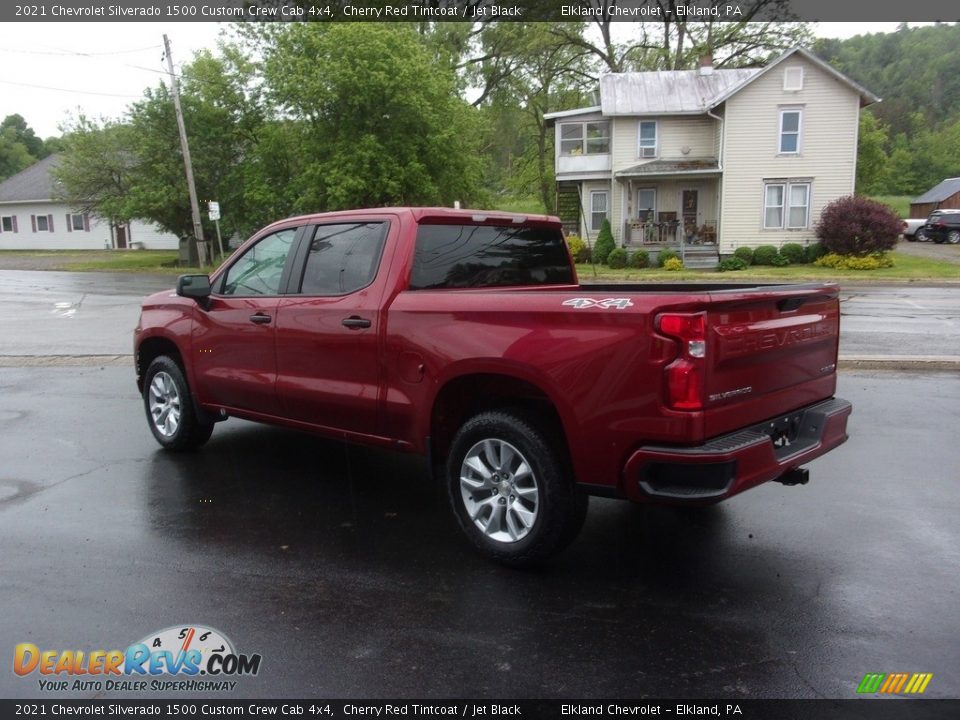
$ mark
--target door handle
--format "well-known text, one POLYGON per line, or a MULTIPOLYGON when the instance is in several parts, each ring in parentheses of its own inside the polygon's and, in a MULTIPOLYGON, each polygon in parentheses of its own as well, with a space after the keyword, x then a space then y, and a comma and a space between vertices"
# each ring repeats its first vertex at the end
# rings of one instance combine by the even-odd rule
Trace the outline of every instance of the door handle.
POLYGON ((248 318, 252 323, 259 324, 265 324, 270 323, 272 319, 271 316, 260 313, 252 315, 248 318))
POLYGON ((370 320, 356 316, 352 316, 342 320, 342 326, 352 329, 370 328, 372 324, 370 320))

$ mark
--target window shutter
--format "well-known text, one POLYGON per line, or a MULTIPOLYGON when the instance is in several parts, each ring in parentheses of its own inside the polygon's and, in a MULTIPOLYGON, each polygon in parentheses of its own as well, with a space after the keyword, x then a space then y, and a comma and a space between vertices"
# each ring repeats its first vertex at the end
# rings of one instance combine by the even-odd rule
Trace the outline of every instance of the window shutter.
POLYGON ((12 218, 12 222, 13 232, 16 233, 18 232, 17 216, 15 214, 12 218))
POLYGON ((31 220, 32 230, 34 233, 37 232, 36 216, 35 215, 31 215, 31 220))
POLYGON ((84 231, 89 232, 90 230, 90 222, 88 213, 83 213, 83 221, 84 231))
POLYGON ((48 227, 50 233, 54 232, 54 227, 53 216, 54 215, 50 214, 46 217, 48 217, 48 227))
POLYGON ((68 232, 72 232, 72 224, 71 220, 70 213, 66 213, 66 225, 68 232))

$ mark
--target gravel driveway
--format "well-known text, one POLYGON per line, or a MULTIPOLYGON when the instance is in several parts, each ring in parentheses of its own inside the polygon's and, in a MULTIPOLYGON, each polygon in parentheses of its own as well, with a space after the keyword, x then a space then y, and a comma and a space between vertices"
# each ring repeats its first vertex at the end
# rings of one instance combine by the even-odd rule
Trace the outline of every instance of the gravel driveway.
POLYGON ((948 262, 956 264, 960 264, 960 245, 941 244, 937 244, 931 241, 925 242, 910 242, 903 239, 900 239, 896 248, 897 251, 905 254, 948 262))

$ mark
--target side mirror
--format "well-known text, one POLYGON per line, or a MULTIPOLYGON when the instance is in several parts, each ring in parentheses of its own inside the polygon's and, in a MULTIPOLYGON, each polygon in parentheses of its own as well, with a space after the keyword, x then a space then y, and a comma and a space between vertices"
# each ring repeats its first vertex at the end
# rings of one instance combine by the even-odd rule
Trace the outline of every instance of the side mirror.
POLYGON ((211 295, 211 289, 208 275, 182 275, 178 277, 176 288, 176 294, 180 296, 192 298, 198 301, 203 301, 211 295))

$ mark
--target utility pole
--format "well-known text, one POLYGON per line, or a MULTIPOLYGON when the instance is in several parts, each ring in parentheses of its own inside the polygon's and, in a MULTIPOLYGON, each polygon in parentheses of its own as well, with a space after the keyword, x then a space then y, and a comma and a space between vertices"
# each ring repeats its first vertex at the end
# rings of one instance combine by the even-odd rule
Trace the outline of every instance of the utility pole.
POLYGON ((207 263, 207 248, 204 240, 199 208, 194 179, 191 158, 180 101, 178 83, 174 70, 169 39, 167 35, 163 34, 165 53, 170 76, 171 87, 185 168, 191 207, 191 213, 198 258, 201 267, 207 263))

